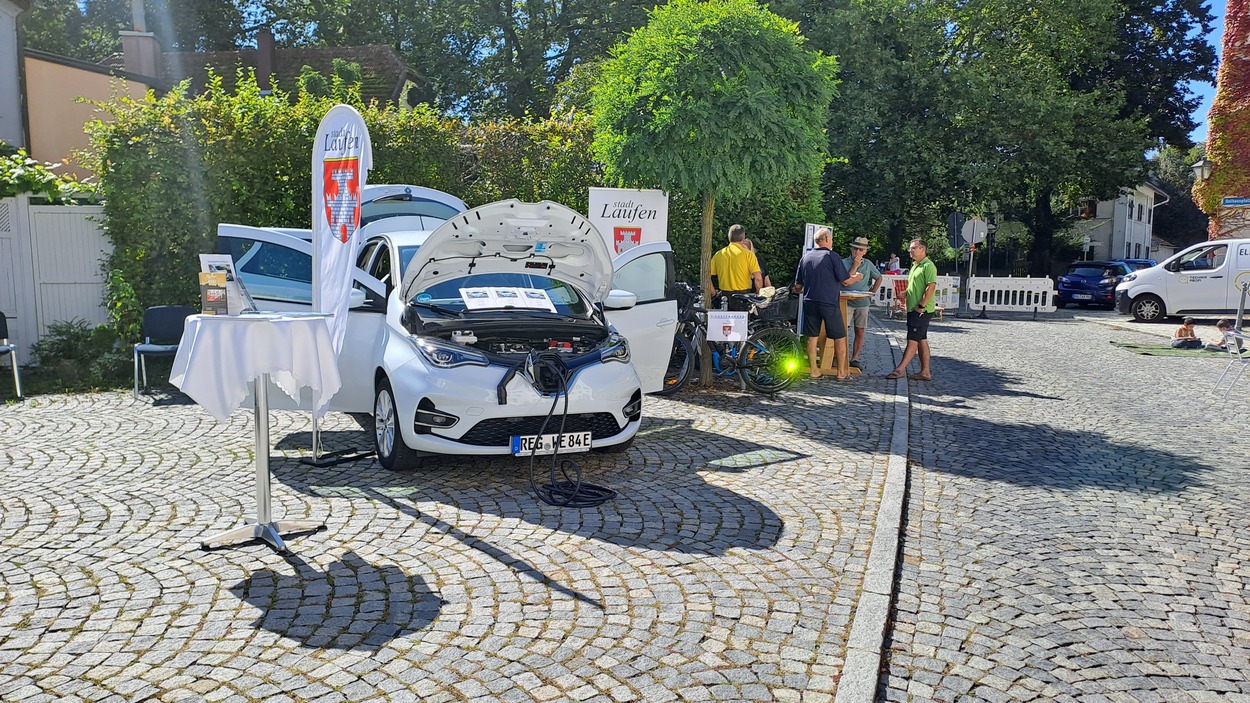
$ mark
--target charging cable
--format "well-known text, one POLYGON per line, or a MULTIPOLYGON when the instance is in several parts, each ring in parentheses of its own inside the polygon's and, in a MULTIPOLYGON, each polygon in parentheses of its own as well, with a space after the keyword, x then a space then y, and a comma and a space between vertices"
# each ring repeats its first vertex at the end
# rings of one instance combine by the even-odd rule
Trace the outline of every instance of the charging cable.
POLYGON ((541 439, 553 417, 562 395, 564 400, 558 431, 556 435, 557 445, 552 455, 548 483, 539 485, 534 477, 537 461, 538 442, 531 448, 529 478, 531 487, 536 496, 545 503, 559 507, 589 508, 601 505, 617 496, 617 492, 608 488, 584 482, 580 464, 570 458, 559 459, 559 441, 564 435, 568 414, 568 383, 572 374, 557 353, 543 352, 533 359, 532 367, 536 376, 547 374, 558 380, 557 392, 550 408, 537 434, 541 439), (557 481, 557 468, 560 472, 557 481))

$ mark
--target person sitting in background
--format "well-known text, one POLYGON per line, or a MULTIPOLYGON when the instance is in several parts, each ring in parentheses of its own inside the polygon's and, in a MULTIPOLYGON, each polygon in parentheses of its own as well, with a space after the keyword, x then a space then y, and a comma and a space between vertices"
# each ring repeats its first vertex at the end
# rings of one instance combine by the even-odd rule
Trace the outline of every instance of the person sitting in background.
POLYGON ((899 257, 892 252, 886 264, 885 269, 886 273, 893 274, 897 274, 900 270, 899 257))
POLYGON ((1203 346, 1201 341, 1196 335, 1194 327, 1194 319, 1191 317, 1185 317, 1181 325, 1174 332, 1171 344, 1171 348, 1186 349, 1199 349, 1203 346))
POLYGON ((1216 326, 1219 336, 1213 339, 1206 344, 1204 348, 1210 351, 1224 352, 1227 350, 1225 333, 1234 329, 1232 323, 1226 319, 1221 319, 1216 322, 1216 326))

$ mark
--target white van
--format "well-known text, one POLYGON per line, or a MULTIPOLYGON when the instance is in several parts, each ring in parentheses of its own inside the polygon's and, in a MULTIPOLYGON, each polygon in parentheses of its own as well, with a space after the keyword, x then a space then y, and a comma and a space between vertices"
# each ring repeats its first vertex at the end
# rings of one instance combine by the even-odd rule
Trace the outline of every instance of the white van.
POLYGON ((1147 322, 1161 321, 1166 317, 1187 315, 1212 317, 1235 315, 1241 300, 1241 285, 1250 281, 1250 239, 1218 239, 1196 244, 1172 256, 1158 265, 1126 275, 1116 289, 1117 308, 1121 313, 1133 315, 1138 321, 1147 322))

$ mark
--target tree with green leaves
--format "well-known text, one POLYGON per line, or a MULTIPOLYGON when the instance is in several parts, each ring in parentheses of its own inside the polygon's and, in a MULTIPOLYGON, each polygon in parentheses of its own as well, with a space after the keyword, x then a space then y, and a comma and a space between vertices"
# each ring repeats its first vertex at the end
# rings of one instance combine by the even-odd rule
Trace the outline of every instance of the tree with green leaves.
MULTIPOLYGON (((740 202, 764 188, 800 181, 815 174, 823 161, 826 140, 823 131, 827 107, 836 90, 836 60, 806 48, 796 26, 750 0, 677 0, 651 11, 648 22, 615 48, 600 70, 591 95, 596 130, 594 150, 610 176, 629 186, 653 187, 697 197, 702 201, 700 276, 708 304, 713 216, 717 198, 740 202)), ((710 364, 703 365, 704 382, 710 382, 710 364)))
POLYGON ((1169 196, 1167 203, 1157 209, 1154 216, 1153 232, 1170 243, 1182 247, 1197 243, 1206 239, 1209 222, 1208 218, 1193 201, 1191 193, 1195 180, 1191 165, 1203 158, 1203 149, 1200 145, 1188 149, 1167 145, 1151 158, 1150 169, 1158 183, 1169 196))

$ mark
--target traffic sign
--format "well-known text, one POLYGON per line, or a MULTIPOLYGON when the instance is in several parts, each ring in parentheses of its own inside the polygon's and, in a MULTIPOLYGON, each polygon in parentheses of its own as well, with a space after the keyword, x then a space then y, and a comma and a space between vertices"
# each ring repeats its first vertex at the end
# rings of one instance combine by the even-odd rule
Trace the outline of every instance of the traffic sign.
POLYGON ((1222 207, 1250 207, 1250 197, 1240 196, 1231 196, 1222 198, 1222 207))

